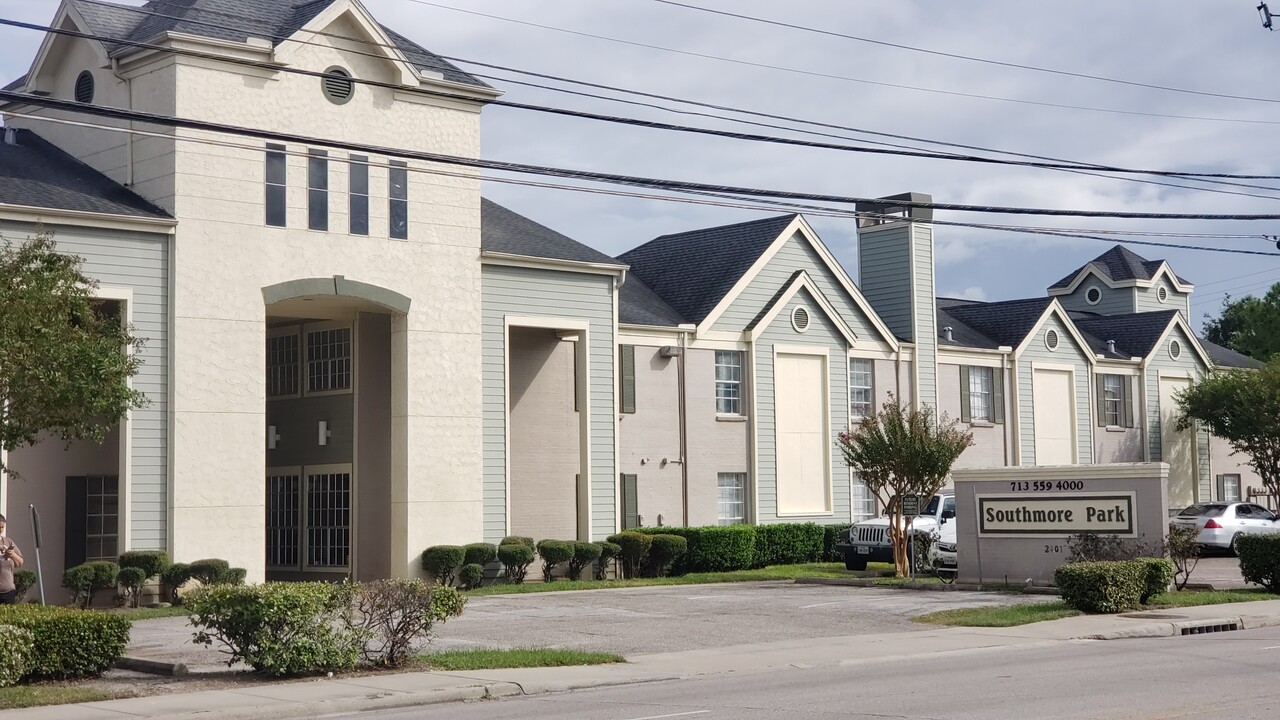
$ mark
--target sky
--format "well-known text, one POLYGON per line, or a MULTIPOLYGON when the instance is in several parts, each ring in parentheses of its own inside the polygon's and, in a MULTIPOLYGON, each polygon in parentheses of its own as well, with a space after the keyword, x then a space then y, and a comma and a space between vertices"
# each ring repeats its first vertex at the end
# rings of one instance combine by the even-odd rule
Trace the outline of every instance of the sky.
MULTIPOLYGON (((699 11, 652 0, 509 0, 481 3, 456 0, 364 0, 377 19, 467 70, 492 75, 505 100, 695 126, 865 146, 873 140, 944 152, 947 148, 832 129, 833 139, 524 87, 511 80, 545 81, 472 65, 470 61, 857 129, 1120 167, 1280 176, 1280 34, 1263 29, 1253 0, 1080 0, 1064 3, 843 0, 687 0, 687 4, 914 48, 1251 100, 1156 89, 971 61, 699 11)), ((1087 210, 1232 214, 1280 214, 1280 180, 1236 181, 1275 189, 1247 188, 1141 176, 1137 178, 1220 190, 1212 192, 1042 169, 876 155, 684 134, 491 106, 482 111, 482 154, 488 159, 693 182, 859 197, 920 191, 944 203, 1087 210)), ((1280 253, 1270 235, 1280 235, 1280 222, 1139 220, 996 215, 941 211, 936 220, 1075 229, 1091 233, 1140 232, 1166 235, 1114 238, 1274 253, 1266 256, 1128 245, 1147 259, 1167 259, 1180 276, 1194 282, 1193 323, 1218 310, 1225 295, 1260 294, 1280 278, 1280 253)), ((935 230, 937 290, 943 296, 993 300, 1040 296, 1054 282, 1115 243, 939 225, 935 230)), ((659 235, 777 215, 778 210, 740 209, 487 183, 486 197, 614 256, 659 235)), ((37 32, 0 27, 0 85, 26 72, 42 37, 37 32)), ((856 280, 858 276, 854 219, 813 216, 809 221, 856 280)), ((57 8, 55 0, 0 0, 0 17, 45 24, 57 8)))

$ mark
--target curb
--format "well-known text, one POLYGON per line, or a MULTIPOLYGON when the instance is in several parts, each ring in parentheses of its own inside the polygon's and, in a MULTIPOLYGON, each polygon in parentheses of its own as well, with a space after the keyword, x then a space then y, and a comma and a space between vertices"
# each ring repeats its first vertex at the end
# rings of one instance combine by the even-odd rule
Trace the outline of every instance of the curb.
POLYGON ((1280 625, 1280 614, 1270 616, 1235 616, 1153 623, 1135 626, 1117 630, 1073 637, 1072 640, 1112 640, 1169 637, 1200 634, 1220 631, 1212 628, 1231 626, 1236 630, 1255 629, 1280 625), (1194 632, 1198 629, 1204 629, 1200 632, 1194 632), (1189 629, 1193 632, 1183 632, 1189 629))
POLYGON ((114 667, 127 670, 155 675, 179 677, 189 675, 189 669, 184 663, 171 663, 127 656, 122 656, 115 661, 114 667))
POLYGON ((308 703, 295 703, 234 709, 210 709, 152 717, 176 720, 190 720, 215 717, 219 720, 256 720, 265 716, 277 720, 285 720, 408 708, 445 703, 494 699, 525 694, 519 684, 508 682, 491 682, 480 685, 449 688, 424 692, 396 692, 378 691, 356 697, 308 703))

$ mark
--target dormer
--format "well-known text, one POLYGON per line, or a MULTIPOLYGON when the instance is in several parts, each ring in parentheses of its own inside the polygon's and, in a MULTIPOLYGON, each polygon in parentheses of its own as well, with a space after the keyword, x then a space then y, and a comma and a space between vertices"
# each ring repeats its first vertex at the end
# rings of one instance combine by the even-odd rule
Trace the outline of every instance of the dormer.
POLYGON ((1182 313, 1184 318, 1190 318, 1190 296, 1195 286, 1176 275, 1165 260, 1147 260, 1120 245, 1116 246, 1064 277, 1048 289, 1048 295, 1057 298, 1067 310, 1107 315, 1176 310, 1182 313))

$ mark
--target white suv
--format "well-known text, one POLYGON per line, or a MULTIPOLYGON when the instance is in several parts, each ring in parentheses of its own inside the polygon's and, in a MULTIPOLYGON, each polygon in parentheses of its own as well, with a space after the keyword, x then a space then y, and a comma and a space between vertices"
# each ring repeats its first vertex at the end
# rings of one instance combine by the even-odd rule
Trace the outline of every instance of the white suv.
MULTIPOLYGON (((893 555, 889 535, 889 520, 886 515, 855 524, 847 531, 836 545, 836 550, 844 559, 846 568, 850 570, 865 570, 868 562, 893 562, 893 555)), ((953 489, 945 489, 938 492, 922 510, 919 515, 909 521, 908 528, 913 533, 929 535, 936 531, 941 537, 944 525, 950 524, 954 526, 955 510, 955 498, 953 489)), ((950 543, 954 546, 954 527, 949 529, 950 543)))

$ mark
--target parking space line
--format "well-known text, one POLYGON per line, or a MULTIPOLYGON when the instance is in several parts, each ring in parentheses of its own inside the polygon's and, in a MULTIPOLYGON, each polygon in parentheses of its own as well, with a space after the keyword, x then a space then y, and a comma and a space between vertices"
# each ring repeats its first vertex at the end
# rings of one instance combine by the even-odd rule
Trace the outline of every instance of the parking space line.
POLYGON ((661 720, 665 718, 685 717, 695 715, 705 714, 710 712, 710 710, 700 710, 698 711, 694 711, 661 715, 653 716, 648 716, 640 718, 634 718, 630 720, 661 720))
POLYGON ((798 607, 800 609, 808 609, 821 607, 838 605, 858 602, 858 600, 844 600, 840 601, 836 601, 813 604, 798 607))

